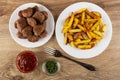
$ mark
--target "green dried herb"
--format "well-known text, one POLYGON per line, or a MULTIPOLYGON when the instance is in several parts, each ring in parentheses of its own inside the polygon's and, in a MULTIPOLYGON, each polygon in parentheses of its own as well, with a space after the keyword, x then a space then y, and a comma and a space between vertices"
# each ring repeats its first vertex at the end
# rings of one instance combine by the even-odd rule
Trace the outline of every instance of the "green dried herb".
POLYGON ((48 73, 52 74, 56 72, 58 69, 57 63, 54 61, 47 61, 45 67, 46 65, 46 71, 47 69, 48 73))

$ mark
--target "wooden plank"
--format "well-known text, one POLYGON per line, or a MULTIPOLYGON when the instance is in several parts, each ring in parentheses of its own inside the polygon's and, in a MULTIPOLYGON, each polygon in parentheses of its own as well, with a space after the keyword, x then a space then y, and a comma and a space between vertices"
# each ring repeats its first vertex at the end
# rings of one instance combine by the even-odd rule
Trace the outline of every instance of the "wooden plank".
MULTIPOLYGON (((111 19, 113 27, 113 36, 110 44, 106 50, 100 55, 96 57, 89 59, 76 59, 66 54, 59 46, 56 40, 55 35, 53 35, 52 39, 50 39, 48 43, 43 46, 45 46, 49 46, 57 48, 59 50, 65 55, 76 60, 84 62, 95 65, 97 67, 97 71, 95 72, 91 72, 76 64, 72 62, 62 58, 55 58, 56 59, 61 63, 61 71, 57 74, 54 76, 48 76, 42 72, 41 67, 43 61, 47 58, 54 58, 48 54, 42 53, 41 51, 43 47, 39 47, 34 49, 31 49, 25 48, 17 44, 11 37, 9 31, 9 20, 13 10, 22 4, 30 2, 33 2, 33 0, 0 0, 0 80, 18 80, 17 77, 20 80, 120 80, 120 36, 120 0, 85 0, 88 1, 98 4, 100 6, 107 12, 111 19), (16 66, 15 62, 17 54, 24 50, 30 50, 34 51, 39 58, 39 64, 36 70, 31 73, 26 74, 19 72, 16 66), (53 43, 54 41, 54 45, 53 43)), ((55 22, 58 17, 61 11, 68 6, 76 2, 83 1, 81 0, 48 0, 34 0, 34 2, 40 3, 48 7, 53 14, 55 18, 55 22)))

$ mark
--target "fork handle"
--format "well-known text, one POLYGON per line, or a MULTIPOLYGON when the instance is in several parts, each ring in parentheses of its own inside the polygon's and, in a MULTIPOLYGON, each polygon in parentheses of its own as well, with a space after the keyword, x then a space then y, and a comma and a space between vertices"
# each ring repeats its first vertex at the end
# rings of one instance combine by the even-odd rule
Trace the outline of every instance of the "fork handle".
POLYGON ((96 71, 94 66, 90 64, 88 64, 74 60, 70 58, 63 55, 62 56, 62 57, 72 61, 78 64, 91 71, 96 71))

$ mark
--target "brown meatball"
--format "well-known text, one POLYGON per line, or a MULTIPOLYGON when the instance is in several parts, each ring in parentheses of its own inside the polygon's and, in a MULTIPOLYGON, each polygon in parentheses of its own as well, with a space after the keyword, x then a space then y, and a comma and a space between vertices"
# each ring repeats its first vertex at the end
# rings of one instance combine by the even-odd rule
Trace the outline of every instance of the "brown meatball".
POLYGON ((41 33, 40 37, 42 38, 46 37, 47 33, 47 31, 45 29, 43 33, 41 33))
POLYGON ((48 16, 48 13, 46 11, 42 11, 43 15, 45 16, 45 20, 47 20, 48 16))
POLYGON ((46 22, 44 22, 43 25, 43 27, 47 28, 46 27, 46 22))
POLYGON ((37 25, 37 23, 35 19, 31 17, 32 18, 27 18, 27 21, 30 26, 35 27, 33 26, 37 25))
POLYGON ((32 35, 32 27, 30 26, 26 26, 28 27, 25 27, 22 31, 23 36, 27 38, 28 36, 32 35))
POLYGON ((19 32, 20 30, 20 32, 28 25, 26 19, 24 18, 19 18, 15 23, 15 28, 16 26, 19 32))
POLYGON ((28 37, 28 41, 33 42, 34 42, 38 41, 40 37, 33 35, 32 35, 28 37))
POLYGON ((22 12, 23 17, 31 17, 33 14, 33 9, 32 8, 28 8, 24 10, 22 10, 21 14, 22 12))
POLYGON ((43 15, 44 14, 38 11, 37 10, 33 16, 39 23, 43 23, 45 19, 45 16, 43 15))
POLYGON ((15 21, 14 25, 16 29, 17 27, 17 23, 15 21))
POLYGON ((40 35, 45 29, 46 28, 42 25, 37 25, 34 27, 33 28, 34 35, 39 36, 40 36, 40 35))
POLYGON ((18 17, 23 17, 22 12, 23 11, 19 11, 18 15, 20 16, 18 17))
POLYGON ((26 37, 25 38, 21 32, 17 32, 17 34, 18 38, 25 39, 26 37))
POLYGON ((33 7, 33 12, 36 13, 34 12, 39 11, 39 8, 36 6, 33 7))

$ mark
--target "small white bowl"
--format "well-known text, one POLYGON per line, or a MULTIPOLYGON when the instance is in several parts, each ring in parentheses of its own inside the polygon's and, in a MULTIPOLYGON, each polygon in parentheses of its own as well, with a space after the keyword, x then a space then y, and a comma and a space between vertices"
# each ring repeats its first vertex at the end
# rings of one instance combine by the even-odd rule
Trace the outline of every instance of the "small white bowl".
POLYGON ((107 14, 102 8, 95 4, 87 2, 77 2, 79 3, 75 3, 69 6, 65 9, 62 11, 57 20, 56 25, 56 31, 55 29, 57 41, 61 48, 68 54, 76 58, 86 59, 87 58, 91 58, 96 56, 100 54, 106 49, 110 42, 112 37, 112 24, 108 15, 107 14), (102 17, 103 23, 106 23, 107 27, 106 31, 105 32, 105 37, 94 47, 90 49, 84 50, 76 48, 74 48, 69 45, 65 45, 64 42, 64 37, 62 32, 61 34, 61 32, 63 28, 63 24, 65 20, 71 13, 72 12, 78 11, 78 10, 82 8, 88 8, 88 10, 92 11, 96 11, 100 12, 102 17))
POLYGON ((50 76, 54 75, 59 72, 61 67, 60 63, 56 60, 52 58, 48 58, 50 59, 47 59, 43 62, 42 67, 42 71, 48 75, 50 76), (56 72, 51 74, 51 73, 48 72, 46 68, 46 64, 48 61, 52 61, 56 62, 57 68, 58 68, 56 72))
POLYGON ((52 37, 54 30, 54 18, 51 12, 44 6, 40 4, 34 3, 27 3, 25 4, 24 4, 20 6, 12 13, 9 23, 9 30, 12 37, 16 42, 22 46, 29 48, 33 48, 41 46, 48 42, 48 40, 52 37), (18 13, 19 11, 25 9, 29 7, 35 7, 33 6, 38 6, 38 8, 42 11, 46 11, 48 14, 48 19, 46 21, 47 24, 46 29, 48 33, 46 37, 41 39, 38 40, 40 41, 34 42, 30 42, 26 39, 21 39, 16 36, 16 34, 18 31, 19 30, 15 29, 14 25, 15 21, 19 18, 18 13))

